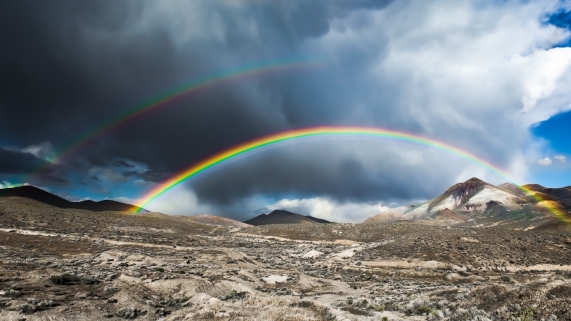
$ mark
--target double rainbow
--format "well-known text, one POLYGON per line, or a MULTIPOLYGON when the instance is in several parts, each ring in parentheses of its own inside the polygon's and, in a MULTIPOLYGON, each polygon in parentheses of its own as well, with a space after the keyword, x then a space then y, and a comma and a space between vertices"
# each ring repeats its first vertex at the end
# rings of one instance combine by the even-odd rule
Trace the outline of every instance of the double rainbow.
MULTIPOLYGON (((496 166, 468 152, 448 144, 431 139, 407 133, 378 128, 362 127, 339 127, 323 126, 287 131, 263 137, 235 146, 193 165, 169 178, 155 187, 146 194, 137 205, 140 209, 137 212, 179 184, 201 173, 211 169, 233 158, 265 147, 283 142, 312 137, 332 137, 343 136, 372 137, 410 143, 425 146, 451 154, 468 160, 506 179, 539 202, 543 201, 536 193, 514 182, 510 175, 496 166)), ((569 222, 562 212, 548 202, 544 202, 544 206, 560 219, 569 222)))

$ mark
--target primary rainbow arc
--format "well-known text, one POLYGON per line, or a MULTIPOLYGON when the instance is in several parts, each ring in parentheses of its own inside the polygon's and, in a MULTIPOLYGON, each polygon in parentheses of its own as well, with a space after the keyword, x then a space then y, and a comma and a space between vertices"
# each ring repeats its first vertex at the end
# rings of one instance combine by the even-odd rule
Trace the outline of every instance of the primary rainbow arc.
MULTIPOLYGON (((271 145, 286 141, 316 136, 345 136, 376 137, 427 146, 471 161, 504 178, 538 201, 542 201, 535 193, 517 184, 510 175, 498 167, 468 152, 443 142, 403 132, 379 128, 361 127, 341 127, 323 126, 293 130, 279 133, 260 138, 235 146, 195 164, 180 172, 158 185, 147 193, 138 204, 139 211, 159 197, 177 185, 195 176, 237 156, 271 145)), ((562 220, 567 220, 559 210, 552 206, 546 205, 546 208, 562 220)))

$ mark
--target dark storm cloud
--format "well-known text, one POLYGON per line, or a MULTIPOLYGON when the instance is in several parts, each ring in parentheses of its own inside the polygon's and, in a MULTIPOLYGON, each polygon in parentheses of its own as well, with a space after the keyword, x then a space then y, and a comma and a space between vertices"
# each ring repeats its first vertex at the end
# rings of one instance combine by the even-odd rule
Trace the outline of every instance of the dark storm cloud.
POLYGON ((122 167, 126 167, 130 168, 135 167, 135 166, 123 160, 118 160, 113 163, 113 165, 122 167))
MULTIPOLYGON (((4 44, 0 56, 3 71, 0 75, 0 136, 13 138, 12 144, 25 146, 46 139, 51 141, 56 150, 64 148, 78 134, 114 115, 118 111, 171 84, 211 71, 245 62, 298 54, 299 43, 306 37, 318 37, 327 32, 330 19, 347 14, 353 10, 385 7, 389 1, 344 1, 277 1, 260 5, 256 0, 237 9, 227 8, 222 4, 207 2, 203 3, 204 11, 222 16, 223 39, 193 39, 190 44, 177 45, 176 34, 186 32, 182 30, 171 31, 167 17, 153 25, 146 26, 145 10, 154 10, 154 6, 136 1, 64 1, 36 2, 18 1, 4 4, 0 17, 0 40, 4 44), (261 33, 261 39, 255 39, 242 24, 243 20, 251 21, 261 33)), ((267 119, 263 111, 247 108, 252 102, 250 98, 231 95, 225 99, 192 101, 186 103, 198 106, 193 114, 195 119, 212 116, 207 108, 222 113, 241 114, 241 118, 234 118, 234 132, 250 126, 249 119, 260 123, 260 129, 242 137, 266 132, 283 124, 276 124, 275 119, 267 119)), ((134 132, 138 139, 150 142, 146 145, 157 145, 140 132, 134 132)), ((121 147, 129 150, 128 142, 136 137, 126 137, 121 147)), ((202 144, 210 146, 221 142, 204 140, 202 144)), ((154 141, 172 141, 167 132, 165 139, 158 137, 154 141)), ((153 132, 146 135, 162 136, 162 133, 153 132)), ((171 171, 175 165, 164 165, 171 171)), ((210 27, 197 25, 197 29, 210 27)), ((99 155, 103 158, 114 155, 99 155)), ((174 1, 173 6, 182 4, 174 1)), ((196 133, 189 127, 189 133, 196 133)))
POLYGON ((0 56, 2 71, 0 75, 0 104, 2 108, 2 117, 0 117, 0 133, 4 136, 11 135, 16 143, 25 144, 37 143, 40 136, 58 137, 58 129, 64 128, 64 124, 72 124, 80 119, 79 115, 83 112, 81 106, 85 106, 85 112, 94 107, 87 98, 95 98, 88 84, 89 78, 78 69, 71 58, 80 54, 78 46, 70 46, 63 41, 66 37, 70 43, 77 39, 74 26, 70 20, 74 15, 74 5, 65 6, 61 12, 56 9, 64 3, 53 2, 53 6, 45 2, 18 1, 3 5, 0 22, 0 35, 3 46, 0 56), (57 27, 58 19, 62 29, 68 28, 66 36, 57 27))
MULTIPOLYGON (((23 2, 10 3, 0 20, 2 42, 9 45, 0 54, 5 70, 0 76, 0 102, 2 106, 1 135, 18 138, 16 143, 24 145, 48 139, 57 150, 64 148, 77 134, 94 127, 122 108, 128 107, 170 84, 228 66, 276 57, 298 55, 305 38, 318 38, 329 31, 332 19, 346 16, 356 10, 383 9, 391 1, 286 1, 241 3, 238 9, 207 1, 201 8, 205 13, 223 16, 219 25, 209 26, 210 21, 199 21, 190 28, 221 29, 222 39, 206 30, 198 31, 210 35, 206 38, 179 39, 185 25, 173 31, 169 16, 149 15, 149 11, 159 11, 155 6, 133 1, 58 1, 31 6, 23 2), (254 36, 243 21, 251 22, 259 32, 254 36)), ((129 167, 129 162, 108 160, 120 158, 135 160, 148 166, 147 171, 137 174, 128 172, 125 176, 136 175, 147 181, 158 182, 199 160, 241 142, 285 129, 320 124, 344 124, 348 107, 357 97, 366 98, 358 71, 383 53, 385 40, 380 39, 373 44, 339 48, 336 59, 342 59, 341 72, 325 70, 271 74, 258 79, 254 77, 249 85, 232 84, 187 97, 109 132, 97 141, 82 147, 75 156, 85 160, 74 164, 75 168, 89 164, 100 167, 111 165, 129 167), (331 88, 345 88, 346 95, 330 95, 331 88)), ((389 190, 351 159, 325 167, 318 161, 300 158, 261 164, 253 163, 252 176, 237 174, 232 180, 235 184, 222 184, 216 179, 197 187, 199 196, 214 203, 234 201, 251 193, 270 192, 325 193, 336 197, 369 198, 386 189, 388 197, 408 197, 410 193, 399 189, 389 190), (279 173, 287 161, 289 168, 301 168, 295 173, 279 173)), ((193 10, 182 2, 178 11, 193 10)))
MULTIPOLYGON (((166 32, 160 28, 124 37, 118 36, 133 19, 138 20, 143 6, 137 2, 121 1, 63 1, 31 3, 23 1, 6 4, 0 15, 0 40, 4 45, 0 55, 4 71, 0 75, 0 136, 13 138, 10 144, 25 146, 48 138, 58 150, 63 148, 79 134, 117 113, 117 108, 124 108, 147 95, 146 90, 162 86, 166 81, 174 83, 193 74, 194 65, 200 65, 203 56, 186 52, 174 53, 173 44, 166 32)), ((103 159, 113 156, 105 153, 98 156, 103 159)), ((160 136, 160 133, 150 131, 147 135, 160 136)), ((128 144, 133 138, 127 137, 122 143, 128 144)), ((136 134, 138 138, 145 139, 144 135, 136 134)), ((97 158, 92 158, 91 162, 97 162, 97 158)), ((121 149, 129 149, 126 144, 121 149)), ((162 143, 166 140, 156 139, 162 143)))
POLYGON ((136 171, 125 171, 124 173, 123 171, 123 176, 126 177, 131 177, 140 175, 140 173, 136 171))
POLYGON ((17 151, 11 151, 0 147, 0 173, 9 174, 28 174, 33 171, 40 167, 48 163, 30 154, 17 151))
POLYGON ((130 15, 136 15, 141 6, 129 1, 68 1, 38 2, 18 1, 4 5, 0 15, 0 40, 3 44, 0 59, 3 67, 0 76, 0 104, 2 108, 0 120, 0 135, 13 137, 14 141, 9 143, 23 145, 32 144, 47 138, 53 142, 56 148, 61 148, 75 139, 76 135, 116 113, 125 99, 155 84, 156 79, 162 79, 170 70, 170 43, 160 31, 143 36, 126 39, 97 39, 97 34, 119 32, 129 20, 130 15))
POLYGON ((298 197, 309 197, 323 195, 328 195, 341 201, 350 201, 377 200, 381 194, 384 199, 406 199, 412 196, 413 191, 389 185, 397 179, 391 179, 390 183, 386 180, 377 178, 375 173, 362 167, 360 163, 349 157, 336 161, 332 161, 326 156, 318 157, 312 156, 311 160, 295 157, 291 157, 278 152, 273 152, 261 161, 245 162, 238 166, 231 166, 225 170, 209 173, 205 178, 198 178, 193 186, 198 197, 204 202, 215 204, 229 205, 251 195, 262 194, 277 195, 281 193, 298 197))
MULTIPOLYGON (((241 3, 236 7, 205 1, 200 7, 206 17, 210 14, 223 17, 218 25, 207 19, 186 27, 187 20, 158 13, 161 6, 135 1, 67 1, 39 2, 32 6, 27 2, 10 2, 0 14, 0 41, 6 45, 0 56, 4 68, 0 76, 0 135, 13 138, 22 146, 48 140, 58 150, 64 149, 77 135, 95 127, 118 111, 182 80, 244 62, 299 55, 305 38, 317 38, 330 31, 332 19, 344 17, 357 10, 375 10, 385 8, 391 1, 324 1, 282 1, 241 3), (181 36, 194 30, 208 36, 179 40, 181 36), (252 24, 257 31, 254 36, 246 22, 252 24), (220 37, 209 31, 219 29, 220 37)), ((278 73, 251 79, 251 84, 234 83, 184 98, 111 131, 96 141, 82 147, 73 157, 83 157, 83 162, 73 163, 75 167, 104 166, 109 165, 126 166, 126 161, 109 162, 120 157, 147 164, 148 170, 139 176, 148 181, 157 182, 201 159, 241 142, 285 129, 320 124, 345 124, 349 107, 357 97, 368 99, 360 74, 355 72, 377 58, 384 50, 384 39, 375 38, 375 42, 340 48, 337 53, 343 72, 326 70, 278 73), (344 88, 345 95, 331 95, 331 88, 344 88)), ((338 187, 333 169, 319 170, 320 165, 307 161, 308 170, 299 176, 311 181, 303 191, 323 191, 339 196, 353 189, 353 196, 363 189, 338 187)), ((250 182, 252 191, 279 190, 280 185, 286 191, 294 190, 298 176, 274 177, 275 187, 256 187, 257 182, 280 167, 262 169, 250 182)), ((200 189, 200 196, 226 201, 230 196, 218 193, 213 187, 200 189)), ((183 2, 172 2, 176 12, 192 14, 193 8, 183 2)), ((357 178, 354 184, 370 185, 364 170, 353 169, 357 178)), ((361 119, 353 119, 348 122, 371 125, 361 119)))
POLYGON ((296 35, 302 37, 318 37, 323 35, 330 29, 330 19, 339 16, 343 17, 354 10, 361 9, 382 9, 394 0, 383 0, 375 1, 367 0, 357 1, 343 0, 339 1, 321 0, 315 1, 298 1, 289 14, 291 25, 295 31, 296 35))
POLYGON ((44 160, 38 158, 31 154, 13 150, 9 150, 4 148, 0 148, 0 180, 6 178, 6 175, 28 175, 36 173, 44 180, 53 183, 59 184, 69 182, 62 176, 61 169, 62 168, 56 167, 40 172, 38 170, 47 167, 45 166, 49 163, 44 160))

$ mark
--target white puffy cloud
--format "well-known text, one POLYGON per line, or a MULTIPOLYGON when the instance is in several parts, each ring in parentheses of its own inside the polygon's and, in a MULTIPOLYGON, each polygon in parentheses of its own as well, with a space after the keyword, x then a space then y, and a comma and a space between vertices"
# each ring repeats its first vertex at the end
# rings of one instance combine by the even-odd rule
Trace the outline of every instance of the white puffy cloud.
MULTIPOLYGON (((180 185, 173 187, 170 191, 157 198, 148 204, 143 206, 146 210, 160 212, 172 215, 186 215, 209 214, 213 213, 212 208, 206 205, 199 204, 197 197, 193 192, 180 185)), ((131 199, 129 204, 139 205, 140 199, 131 199)))
POLYGON ((38 158, 45 159, 43 160, 51 161, 53 160, 55 156, 55 151, 54 153, 53 146, 48 142, 43 142, 35 145, 31 145, 20 150, 22 152, 31 154, 38 158))
POLYGON ((566 156, 560 155, 555 155, 557 156, 553 157, 561 162, 565 162, 566 160, 566 156))
POLYGON ((282 199, 266 207, 269 212, 276 209, 285 210, 300 214, 307 215, 336 222, 345 222, 358 223, 363 221, 367 218, 371 216, 387 210, 389 208, 381 203, 370 203, 350 202, 340 203, 334 200, 322 197, 313 197, 315 198, 297 199, 282 199))
MULTIPOLYGON (((369 92, 359 92, 362 104, 370 106, 354 108, 356 115, 370 115, 372 123, 377 118, 379 123, 385 123, 398 128, 412 128, 424 135, 440 139, 467 150, 505 169, 518 169, 514 173, 525 177, 528 167, 523 160, 522 151, 527 150, 533 139, 529 134, 529 126, 571 108, 571 48, 551 48, 556 44, 570 38, 570 31, 544 23, 547 14, 556 10, 561 4, 555 1, 535 2, 481 3, 477 5, 469 1, 411 1, 406 3, 395 2, 385 10, 368 13, 370 23, 359 29, 350 27, 351 17, 338 18, 332 22, 333 27, 326 36, 309 43, 310 50, 330 54, 338 65, 348 64, 349 56, 343 56, 344 48, 359 48, 370 53, 369 63, 357 81, 368 80, 370 87, 377 90, 369 92), (387 41, 386 47, 377 46, 379 41, 387 41)), ((431 169, 444 164, 426 164, 431 169)))
POLYGON ((540 165, 544 166, 548 166, 552 164, 552 160, 548 157, 544 157, 546 158, 539 159, 537 163, 540 165))

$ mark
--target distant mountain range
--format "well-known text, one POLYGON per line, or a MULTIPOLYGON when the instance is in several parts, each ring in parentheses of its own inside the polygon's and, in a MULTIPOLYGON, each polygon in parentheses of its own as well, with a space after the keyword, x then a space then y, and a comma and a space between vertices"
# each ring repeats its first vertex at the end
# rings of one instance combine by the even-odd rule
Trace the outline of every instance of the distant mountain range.
POLYGON ((504 226, 514 228, 533 228, 555 224, 559 226, 562 221, 571 220, 571 187, 557 188, 547 188, 537 184, 532 184, 521 186, 529 192, 526 192, 514 184, 506 183, 496 186, 492 185, 477 178, 472 178, 464 182, 456 184, 437 197, 422 204, 394 208, 369 218, 363 223, 385 222, 404 219, 431 224, 468 226, 504 226), (557 216, 549 209, 554 209, 559 215, 557 216))
POLYGON ((244 222, 244 223, 257 226, 257 225, 280 224, 305 224, 328 223, 332 223, 326 220, 317 218, 310 216, 306 216, 298 214, 283 210, 275 210, 268 214, 262 214, 244 222))
MULTIPOLYGON (((571 186, 560 188, 549 188, 536 184, 530 184, 522 186, 526 191, 510 182, 495 186, 476 178, 472 178, 464 182, 453 185, 442 194, 422 204, 392 208, 367 219, 364 224, 389 222, 402 220, 415 221, 425 224, 484 227, 497 226, 522 229, 537 228, 561 228, 570 229, 571 225, 565 222, 571 222, 571 186)), ((72 202, 33 186, 22 186, 12 188, 0 189, 0 197, 24 197, 59 208, 88 210, 96 212, 109 211, 132 212, 140 208, 132 205, 110 200, 105 200, 97 202, 89 200, 77 202, 72 202)), ((283 210, 275 210, 268 214, 262 214, 242 223, 221 217, 206 215, 190 217, 193 221, 209 224, 242 227, 253 225, 282 224, 315 224, 332 222, 310 216, 306 216, 283 210)))
MULTIPOLYGON (((25 186, 22 186, 10 188, 0 189, 0 197, 23 197, 35 200, 55 207, 62 208, 79 209, 97 212, 108 211, 125 211, 134 212, 140 208, 132 205, 110 200, 97 201, 88 200, 77 202, 72 202, 36 187, 29 185, 25 186)), ((144 208, 142 212, 147 212, 144 208)))

